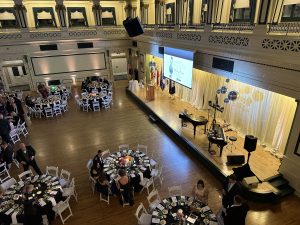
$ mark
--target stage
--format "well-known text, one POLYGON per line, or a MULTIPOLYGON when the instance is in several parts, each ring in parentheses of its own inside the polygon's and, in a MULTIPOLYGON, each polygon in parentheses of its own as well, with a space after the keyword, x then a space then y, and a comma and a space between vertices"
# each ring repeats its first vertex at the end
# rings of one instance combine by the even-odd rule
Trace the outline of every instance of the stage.
MULTIPOLYGON (((182 101, 176 97, 170 96, 167 90, 163 91, 158 87, 155 90, 155 100, 151 101, 146 101, 146 88, 140 89, 134 91, 126 90, 131 94, 142 107, 148 111, 149 115, 153 115, 154 119, 157 118, 164 124, 166 128, 185 142, 203 158, 206 160, 205 165, 211 167, 215 167, 219 174, 216 175, 225 177, 228 175, 233 173, 232 169, 240 166, 229 166, 226 164, 227 160, 227 155, 245 155, 245 161, 247 161, 248 153, 247 151, 243 149, 244 143, 244 138, 238 131, 234 130, 225 132, 225 136, 233 136, 237 137, 237 141, 235 143, 235 148, 232 149, 224 147, 221 158, 219 155, 219 149, 216 145, 212 145, 212 149, 216 153, 211 155, 208 151, 208 146, 209 142, 206 134, 204 134, 204 126, 198 126, 195 138, 193 126, 191 123, 186 123, 186 126, 182 127, 179 115, 186 108, 189 114, 203 116, 208 118, 208 110, 198 110, 188 103, 182 101)), ((261 147, 258 143, 255 151, 251 153, 249 164, 252 171, 261 181, 266 181, 271 177, 278 175, 278 171, 280 164, 280 160, 274 156, 262 146, 261 147)), ((262 182, 254 189, 251 191, 266 192, 276 192, 277 190, 267 182, 262 182)), ((212 116, 211 114, 207 126, 208 129, 212 121, 212 116)), ((222 124, 224 122, 217 119, 218 123, 222 124)), ((210 114, 214 113, 211 109, 210 114)))

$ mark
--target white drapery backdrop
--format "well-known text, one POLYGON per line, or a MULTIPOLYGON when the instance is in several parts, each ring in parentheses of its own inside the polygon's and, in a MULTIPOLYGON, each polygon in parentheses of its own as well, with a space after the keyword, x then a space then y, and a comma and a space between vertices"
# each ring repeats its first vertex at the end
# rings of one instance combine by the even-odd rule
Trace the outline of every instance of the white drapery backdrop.
POLYGON ((239 93, 238 99, 227 104, 224 103, 224 98, 226 98, 228 92, 225 94, 219 94, 219 104, 225 108, 223 113, 217 113, 217 120, 224 121, 232 125, 230 127, 236 129, 241 135, 250 134, 256 136, 261 144, 264 144, 271 148, 274 153, 281 155, 283 155, 294 116, 296 108, 296 104, 295 99, 273 92, 233 80, 228 83, 225 80, 226 78, 203 71, 193 69, 193 79, 192 90, 176 83, 176 96, 182 100, 188 102, 196 108, 199 109, 209 109, 208 101, 214 101, 217 89, 218 89, 225 85, 229 91, 234 90, 239 93))

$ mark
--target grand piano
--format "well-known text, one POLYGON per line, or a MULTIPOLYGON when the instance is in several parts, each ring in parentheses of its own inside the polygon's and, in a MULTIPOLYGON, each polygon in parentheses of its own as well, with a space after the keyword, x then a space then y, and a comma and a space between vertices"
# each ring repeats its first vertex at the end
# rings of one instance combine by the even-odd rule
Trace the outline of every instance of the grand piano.
POLYGON ((181 112, 178 117, 182 119, 182 126, 183 128, 184 122, 188 122, 192 124, 194 128, 194 137, 196 133, 196 127, 199 126, 203 126, 204 124, 204 133, 206 133, 206 125, 208 122, 208 121, 205 117, 201 116, 194 116, 194 115, 183 112, 181 112))
POLYGON ((223 147, 227 145, 226 137, 223 129, 220 125, 220 124, 213 123, 211 129, 208 133, 208 137, 209 143, 208 151, 210 152, 211 146, 212 144, 216 144, 220 149, 220 156, 222 156, 223 147))

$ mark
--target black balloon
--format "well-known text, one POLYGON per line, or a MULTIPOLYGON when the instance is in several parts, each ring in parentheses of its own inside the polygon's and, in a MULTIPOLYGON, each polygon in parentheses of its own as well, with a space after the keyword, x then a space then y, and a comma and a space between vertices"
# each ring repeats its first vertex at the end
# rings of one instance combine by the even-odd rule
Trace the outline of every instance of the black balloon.
POLYGON ((219 88, 217 91, 217 94, 220 94, 221 92, 221 90, 219 88))
POLYGON ((227 87, 226 86, 222 86, 221 89, 221 93, 224 94, 227 92, 227 87))
POLYGON ((225 98, 224 101, 224 103, 229 103, 230 100, 227 98, 225 98))
POLYGON ((228 99, 233 101, 237 99, 238 95, 238 92, 236 91, 230 91, 228 94, 228 99))

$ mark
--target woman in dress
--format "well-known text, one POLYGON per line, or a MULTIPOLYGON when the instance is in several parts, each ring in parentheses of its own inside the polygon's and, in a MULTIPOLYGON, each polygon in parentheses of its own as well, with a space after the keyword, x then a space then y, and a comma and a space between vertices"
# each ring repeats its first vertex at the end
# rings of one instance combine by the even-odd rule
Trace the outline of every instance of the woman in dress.
POLYGON ((110 188, 110 184, 106 177, 105 172, 104 174, 103 172, 99 174, 99 176, 97 184, 97 190, 104 195, 107 196, 110 194, 111 194, 110 188))
POLYGON ((200 179, 195 186, 193 190, 193 194, 195 198, 196 199, 203 202, 203 203, 207 205, 208 203, 208 196, 209 192, 207 188, 205 188, 204 181, 200 179))
POLYGON ((125 202, 130 204, 130 206, 133 206, 134 203, 133 198, 133 189, 130 182, 130 179, 127 174, 125 170, 121 169, 120 171, 119 169, 119 173, 120 179, 118 181, 118 185, 125 202))
POLYGON ((99 176, 101 172, 101 171, 97 165, 95 164, 93 164, 90 170, 90 175, 93 179, 98 180, 99 176))

